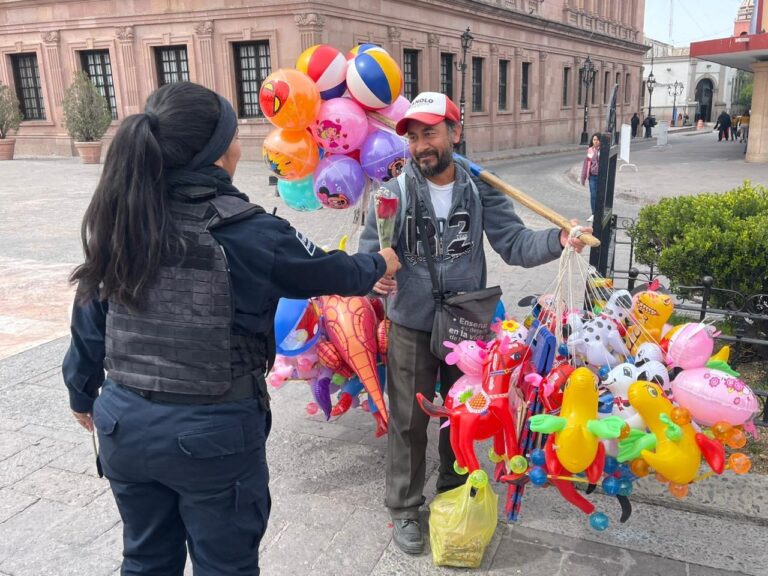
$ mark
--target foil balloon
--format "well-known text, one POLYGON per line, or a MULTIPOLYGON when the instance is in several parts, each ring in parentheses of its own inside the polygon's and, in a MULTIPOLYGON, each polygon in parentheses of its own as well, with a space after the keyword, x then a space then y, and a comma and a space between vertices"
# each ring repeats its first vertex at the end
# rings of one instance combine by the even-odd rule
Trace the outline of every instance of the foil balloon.
POLYGON ((359 378, 369 396, 373 401, 385 426, 389 420, 376 365, 377 346, 376 335, 376 314, 368 298, 364 297, 343 297, 334 295, 321 297, 324 325, 328 339, 336 349, 345 363, 350 367, 359 378))

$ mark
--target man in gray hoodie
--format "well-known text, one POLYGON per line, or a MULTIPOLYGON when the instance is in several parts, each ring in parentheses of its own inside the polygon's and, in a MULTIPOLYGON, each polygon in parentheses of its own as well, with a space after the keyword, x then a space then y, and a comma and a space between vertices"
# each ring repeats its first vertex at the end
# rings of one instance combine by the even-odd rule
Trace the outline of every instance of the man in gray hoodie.
MULTIPOLYGON (((453 159, 453 148, 460 140, 459 110, 443 93, 426 92, 418 95, 396 127, 398 135, 407 135, 411 157, 400 177, 384 184, 400 201, 393 244, 403 266, 395 278, 383 277, 373 288, 378 294, 389 295, 388 315, 391 320, 387 370, 387 389, 390 413, 387 454, 385 503, 393 520, 395 541, 404 552, 420 554, 425 546, 417 512, 424 501, 428 417, 419 407, 415 397, 419 391, 428 399, 434 398, 439 371, 440 394, 445 399, 451 386, 462 374, 457 367, 448 365, 430 352, 430 342, 434 313, 431 279, 425 255, 429 248, 443 291, 453 293, 475 291, 486 287, 486 265, 483 243, 484 231, 493 249, 510 265, 532 267, 558 258, 568 242, 580 251, 585 245, 557 228, 535 231, 527 228, 515 212, 512 201, 505 195, 470 175, 468 168, 453 159), (414 211, 417 200, 421 203, 428 239, 421 238, 414 211)), ((449 429, 441 429, 439 443, 440 463, 437 490, 441 492, 462 485, 467 478, 454 472, 454 454, 450 444, 449 429)), ((379 245, 373 201, 359 245, 362 252, 376 252, 379 245)))

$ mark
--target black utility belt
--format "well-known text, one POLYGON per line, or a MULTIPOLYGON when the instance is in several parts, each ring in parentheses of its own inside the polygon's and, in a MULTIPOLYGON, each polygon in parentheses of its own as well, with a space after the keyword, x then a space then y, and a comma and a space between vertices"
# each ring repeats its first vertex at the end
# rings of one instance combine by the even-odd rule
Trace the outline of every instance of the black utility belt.
POLYGON ((123 384, 117 384, 122 387, 148 400, 156 402, 192 405, 219 404, 225 402, 230 402, 255 398, 263 401, 268 398, 268 394, 264 377, 251 375, 236 380, 224 394, 217 395, 184 394, 141 389, 123 384))

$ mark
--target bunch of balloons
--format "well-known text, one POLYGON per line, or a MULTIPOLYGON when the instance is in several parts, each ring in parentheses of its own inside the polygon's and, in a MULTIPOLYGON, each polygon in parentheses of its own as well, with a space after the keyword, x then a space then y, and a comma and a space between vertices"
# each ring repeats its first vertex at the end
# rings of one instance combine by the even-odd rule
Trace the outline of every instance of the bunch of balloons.
POLYGON ((368 396, 367 408, 376 422, 376 437, 385 435, 388 424, 388 415, 383 395, 385 372, 378 363, 386 354, 386 344, 382 338, 384 318, 383 306, 380 300, 361 297, 325 296, 308 300, 279 299, 274 325, 277 356, 267 380, 272 387, 281 387, 286 381, 299 380, 308 383, 314 399, 306 408, 310 416, 321 410, 326 419, 343 415, 358 401, 358 395, 364 391, 368 396), (338 390, 338 400, 333 402, 332 393, 338 390))
POLYGON ((409 156, 408 147, 404 140, 374 120, 369 120, 366 111, 375 111, 389 121, 396 121, 403 117, 410 103, 400 94, 403 85, 402 74, 394 59, 381 47, 373 44, 363 44, 353 48, 346 56, 330 45, 314 45, 301 54, 294 69, 278 69, 266 78, 260 89, 259 101, 262 112, 275 127, 264 140, 262 152, 264 160, 271 171, 278 176, 278 192, 289 208, 301 211, 313 211, 321 208, 344 209, 352 207, 360 200, 370 182, 383 182, 399 175, 409 156))

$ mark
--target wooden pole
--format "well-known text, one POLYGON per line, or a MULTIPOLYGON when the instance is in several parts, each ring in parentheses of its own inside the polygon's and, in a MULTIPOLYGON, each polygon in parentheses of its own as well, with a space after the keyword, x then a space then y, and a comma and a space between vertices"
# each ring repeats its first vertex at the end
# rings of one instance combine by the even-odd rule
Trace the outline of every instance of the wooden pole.
MULTIPOLYGON (((535 213, 543 217, 568 233, 572 232, 573 226, 570 220, 547 207, 518 189, 508 184, 495 175, 476 164, 455 153, 454 157, 464 160, 469 164, 472 173, 491 186, 509 196, 535 213)), ((396 123, 377 112, 367 111, 368 116, 387 127, 394 129, 396 123)), ((587 246, 594 247, 600 246, 600 240, 591 234, 583 234, 579 237, 587 246)))

